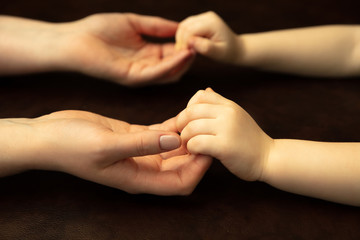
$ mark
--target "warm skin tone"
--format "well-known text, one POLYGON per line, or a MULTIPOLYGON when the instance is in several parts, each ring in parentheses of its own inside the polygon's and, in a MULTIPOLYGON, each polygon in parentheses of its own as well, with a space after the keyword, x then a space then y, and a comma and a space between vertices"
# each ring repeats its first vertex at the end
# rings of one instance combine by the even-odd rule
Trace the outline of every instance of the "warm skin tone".
POLYGON ((177 118, 177 127, 181 133, 181 137, 188 151, 193 154, 201 154, 208 155, 220 160, 232 173, 242 179, 250 181, 263 181, 273 186, 286 191, 327 200, 351 205, 360 206, 360 143, 332 143, 285 139, 273 139, 263 132, 247 112, 235 103, 223 97, 209 89, 196 93, 189 102, 187 108, 180 113, 177 118))
MULTIPOLYGON (((62 111, 32 119, 0 119, 0 177, 6 176, 33 169, 57 171, 65 172, 85 179, 133 193, 148 193, 162 195, 185 195, 191 193, 212 162, 210 157, 189 154, 184 151, 175 124, 175 118, 160 124, 149 126, 133 125, 85 111, 62 111), (170 157, 163 161, 163 154, 173 149, 170 157)), ((171 82, 180 78, 190 65, 194 56, 191 50, 175 51, 173 43, 157 44, 146 42, 141 35, 161 37, 173 37, 179 24, 175 22, 156 17, 143 16, 134 14, 114 14, 96 14, 78 21, 58 24, 6 16, 0 16, 0 75, 22 74, 49 71, 76 71, 129 86, 171 82)))
POLYGON ((107 79, 125 85, 133 85, 170 82, 178 80, 189 67, 194 56, 191 50, 175 51, 173 43, 154 44, 143 40, 142 35, 164 38, 173 37, 178 27, 178 23, 157 17, 145 16, 128 13, 124 14, 96 14, 80 20, 66 23, 53 23, 0 15, 0 75, 4 75, 48 71, 76 71, 103 79, 107 79))
MULTIPOLYGON (((351 205, 360 206, 360 143, 332 143, 285 139, 273 139, 264 133, 250 116, 239 106, 208 89, 197 93, 190 101, 188 106, 178 117, 177 124, 189 152, 199 154, 207 154, 218 159, 233 173, 242 179, 252 181, 256 180, 263 181, 283 190, 299 194, 351 205)), ((360 74, 360 26, 325 26, 251 34, 244 34, 236 35, 224 22, 219 16, 212 12, 199 15, 190 17, 181 22, 176 37, 177 49, 189 48, 215 60, 234 64, 290 73, 317 76, 354 76, 360 74)))
POLYGON ((192 48, 197 52, 218 61, 244 66, 254 67, 269 70, 303 75, 322 76, 349 76, 360 75, 360 25, 333 25, 292 29, 250 34, 235 34, 218 15, 213 12, 208 12, 202 14, 190 17, 181 22, 178 30, 176 34, 177 49, 181 49, 192 48))
POLYGON ((212 162, 210 157, 186 154, 179 150, 165 161, 160 154, 167 151, 180 147, 180 138, 176 132, 175 119, 171 119, 161 124, 148 126, 132 125, 125 122, 82 111, 61 111, 33 119, 0 119, 0 129, 2 138, 0 140, 0 176, 5 176, 32 169, 59 171, 65 172, 85 179, 133 193, 149 193, 161 195, 186 195, 192 192, 212 162))

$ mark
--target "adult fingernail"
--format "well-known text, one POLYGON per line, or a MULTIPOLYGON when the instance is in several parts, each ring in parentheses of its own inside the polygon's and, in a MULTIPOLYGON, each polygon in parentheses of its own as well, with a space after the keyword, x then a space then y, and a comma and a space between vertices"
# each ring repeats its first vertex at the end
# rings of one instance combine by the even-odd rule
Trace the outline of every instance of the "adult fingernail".
POLYGON ((175 136, 169 135, 164 135, 160 137, 160 148, 163 150, 167 150, 167 151, 179 148, 181 144, 179 138, 175 136))

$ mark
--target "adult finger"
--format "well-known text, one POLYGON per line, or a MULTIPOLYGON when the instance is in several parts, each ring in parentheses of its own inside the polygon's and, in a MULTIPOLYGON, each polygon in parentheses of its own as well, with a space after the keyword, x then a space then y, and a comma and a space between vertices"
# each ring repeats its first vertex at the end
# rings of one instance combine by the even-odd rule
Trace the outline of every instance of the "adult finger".
POLYGON ((159 84, 163 84, 175 82, 177 81, 186 73, 193 63, 195 58, 195 54, 185 59, 177 66, 173 69, 160 78, 155 82, 153 83, 159 84))
POLYGON ((200 155, 187 155, 185 156, 181 156, 166 160, 166 169, 164 169, 160 172, 143 172, 136 178, 141 182, 135 182, 139 192, 143 192, 150 193, 158 195, 187 195, 191 194, 210 166, 212 161, 211 157, 200 155), (176 165, 176 167, 171 166, 172 163, 176 165), (141 174, 147 175, 143 177, 141 174), (179 167, 179 162, 182 162, 179 167))
POLYGON ((149 130, 145 131, 118 135, 117 138, 116 148, 119 150, 121 155, 125 158, 139 156, 143 156, 156 154, 176 149, 181 146, 181 141, 179 135, 175 133, 160 131, 154 131, 149 130))
POLYGON ((155 124, 149 126, 149 130, 159 130, 166 131, 177 132, 176 123, 176 117, 173 117, 161 123, 155 124))
POLYGON ((182 50, 184 51, 180 51, 176 54, 175 54, 171 57, 169 57, 155 65, 144 67, 143 66, 133 67, 130 71, 128 75, 129 81, 134 85, 151 81, 153 80, 162 78, 162 77, 178 67, 181 63, 191 56, 191 51, 187 50, 182 50))
POLYGON ((128 14, 128 18, 131 24, 135 29, 135 31, 139 33, 140 34, 157 37, 173 37, 175 34, 178 26, 177 22, 158 17, 151 16, 147 16, 135 14, 128 14))

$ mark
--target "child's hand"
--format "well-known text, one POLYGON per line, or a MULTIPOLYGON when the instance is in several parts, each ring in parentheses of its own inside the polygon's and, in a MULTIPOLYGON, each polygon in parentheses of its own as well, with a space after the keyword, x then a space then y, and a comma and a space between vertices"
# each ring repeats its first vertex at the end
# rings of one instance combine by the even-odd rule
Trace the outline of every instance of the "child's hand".
POLYGON ((210 89, 205 91, 201 90, 194 95, 189 102, 187 108, 178 115, 177 122, 178 129, 181 133, 181 137, 190 153, 197 154, 209 155, 220 160, 230 171, 242 179, 251 181, 260 180, 265 165, 267 161, 268 154, 272 145, 272 139, 264 133, 248 113, 235 103, 221 96, 210 89))
POLYGON ((196 52, 219 61, 226 62, 233 62, 237 57, 237 36, 215 12, 207 12, 199 15, 189 17, 180 23, 176 35, 176 48, 179 49, 193 48, 196 52))

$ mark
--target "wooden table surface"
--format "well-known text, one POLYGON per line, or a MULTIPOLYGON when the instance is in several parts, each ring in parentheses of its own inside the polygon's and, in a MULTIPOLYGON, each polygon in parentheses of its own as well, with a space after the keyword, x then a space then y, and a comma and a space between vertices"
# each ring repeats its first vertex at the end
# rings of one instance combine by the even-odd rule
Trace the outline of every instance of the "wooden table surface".
MULTIPOLYGON (((150 195, 131 195, 124 192, 80 179, 63 173, 32 171, 0 179, 0 239, 85 239, 89 240, 120 239, 320 239, 360 239, 360 209, 287 193, 258 182, 245 182, 232 175, 216 160, 191 196, 182 197, 162 197, 150 195)), ((145 87, 132 89, 73 73, 52 73, 0 78, 0 118, 15 117, 35 117, 59 110, 70 109, 86 110, 132 123, 149 124, 163 121, 175 115, 183 109, 191 96, 198 90, 210 86, 224 96, 234 101, 248 111, 265 131, 274 138, 292 138, 325 141, 360 141, 360 78, 341 78, 337 79, 301 77, 271 73, 223 65, 199 56, 190 71, 176 84, 145 87)), ((56 1, 30 0, 1 0, 0 13, 57 22, 75 20, 96 12, 131 12, 160 16, 175 20, 180 20, 190 15, 212 10, 220 14, 237 33, 254 32, 326 24, 360 24, 360 2, 353 0, 316 1, 304 0, 275 0, 263 1, 245 0, 201 1, 179 0, 166 1, 138 0, 126 1, 104 0, 68 0, 56 1)))

